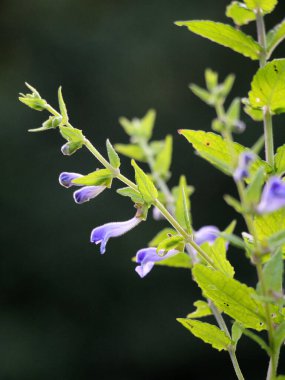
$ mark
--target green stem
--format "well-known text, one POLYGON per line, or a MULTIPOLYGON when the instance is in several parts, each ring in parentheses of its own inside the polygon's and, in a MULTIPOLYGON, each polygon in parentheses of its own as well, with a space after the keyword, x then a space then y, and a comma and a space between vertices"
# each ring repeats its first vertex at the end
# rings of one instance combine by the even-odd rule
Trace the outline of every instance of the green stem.
POLYGON ((266 161, 272 166, 270 167, 274 167, 274 145, 273 132, 272 117, 268 108, 267 108, 263 110, 264 116, 264 127, 265 145, 266 161))

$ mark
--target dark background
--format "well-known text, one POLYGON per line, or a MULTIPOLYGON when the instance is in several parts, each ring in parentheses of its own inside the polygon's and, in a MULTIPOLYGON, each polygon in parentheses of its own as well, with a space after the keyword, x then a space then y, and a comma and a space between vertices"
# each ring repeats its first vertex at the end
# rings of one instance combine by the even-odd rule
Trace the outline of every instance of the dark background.
MULTIPOLYGON (((192 200, 195 229, 209 223, 224 228, 235 216, 231 209, 223 203, 222 194, 234 192, 233 182, 193 154, 192 147, 175 132, 180 128, 209 130, 214 113, 190 93, 187 87, 190 82, 204 84, 203 73, 207 66, 220 72, 222 78, 232 71, 238 76, 232 95, 245 96, 257 64, 229 50, 213 44, 173 24, 175 20, 200 18, 226 21, 223 10, 229 1, 117 0, 30 0, 26 1, 2 0, 0 4, 1 52, 0 66, 1 148, 1 215, 3 240, 0 261, 0 380, 112 380, 205 379, 235 379, 227 353, 219 353, 193 337, 175 321, 175 317, 184 316, 192 309, 192 303, 201 296, 188 271, 157 268, 143 281, 136 275, 131 258, 162 226, 150 220, 125 236, 110 241, 105 256, 99 255, 99 248, 88 243, 91 229, 106 222, 131 218, 134 213, 131 203, 108 190, 95 200, 80 206, 73 204, 72 192, 59 187, 57 180, 60 171, 89 172, 98 166, 87 151, 82 150, 73 157, 63 157, 59 151, 63 141, 57 133, 28 134, 27 129, 40 126, 46 115, 30 110, 17 101, 17 92, 26 92, 24 81, 31 83, 56 107, 56 89, 62 85, 73 125, 82 129, 102 152, 107 136, 114 142, 128 142, 118 123, 118 116, 140 117, 152 106, 159 112, 154 138, 163 138, 167 132, 173 134, 175 146, 172 185, 176 184, 181 173, 186 174, 189 182, 197 188, 192 200)), ((266 355, 254 344, 244 337, 240 344, 239 362, 249 380, 264 379, 267 363, 266 355)), ((254 286, 256 279, 255 273, 240 251, 230 250, 229 257, 236 265, 238 278, 254 286)), ((261 125, 252 122, 243 114, 249 130, 238 139, 249 147, 262 132, 261 125)), ((270 28, 284 17, 284 4, 265 20, 270 28)), ((277 117, 276 122, 276 140, 281 144, 285 118, 277 117)), ((123 160, 123 172, 132 177, 129 161, 123 160)), ((284 45, 277 49, 275 56, 284 57, 284 45)), ((245 29, 255 34, 253 25, 245 29)))

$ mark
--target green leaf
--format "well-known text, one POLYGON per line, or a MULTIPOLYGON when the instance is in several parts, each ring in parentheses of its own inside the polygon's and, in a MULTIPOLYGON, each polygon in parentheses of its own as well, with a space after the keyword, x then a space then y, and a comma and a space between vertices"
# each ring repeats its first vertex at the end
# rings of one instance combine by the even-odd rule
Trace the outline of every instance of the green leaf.
POLYGON ((285 171, 285 144, 284 144, 277 149, 277 153, 275 155, 275 168, 276 174, 283 174, 285 171))
POLYGON ((109 159, 110 164, 115 168, 119 168, 120 166, 120 159, 118 155, 110 142, 108 138, 106 142, 107 151, 109 159))
POLYGON ((189 30, 210 40, 217 43, 229 48, 250 58, 253 60, 258 60, 260 55, 261 49, 260 45, 250 36, 236 29, 230 25, 226 24, 219 23, 211 21, 195 21, 182 21, 176 22, 176 25, 181 26, 186 26, 189 30))
POLYGON ((271 30, 267 33, 267 59, 269 59, 274 50, 285 38, 285 18, 282 22, 277 25, 271 30))
POLYGON ((141 123, 142 135, 148 140, 151 138, 155 122, 156 118, 156 111, 152 109, 150 109, 145 116, 141 119, 141 123))
POLYGON ((146 158, 144 153, 142 149, 138 145, 134 144, 115 144, 115 148, 117 152, 126 156, 130 158, 132 158, 138 161, 145 162, 146 162, 146 158))
POLYGON ((164 145, 161 151, 157 154, 156 159, 154 165, 154 171, 160 176, 164 178, 168 178, 169 176, 169 169, 171 164, 172 156, 172 136, 168 135, 165 140, 164 145))
POLYGON ((249 93, 249 99, 250 105, 254 108, 261 109, 266 106, 272 114, 277 114, 285 112, 285 59, 278 59, 272 61, 268 63, 264 67, 259 69, 253 79, 251 86, 251 90, 249 93))
POLYGON ((191 233, 192 229, 191 225, 190 204, 189 196, 187 196, 187 184, 185 176, 181 176, 180 178, 177 197, 176 201, 175 210, 175 215, 177 220, 188 233, 191 233))
POLYGON ((85 176, 77 178, 72 181, 72 183, 84 186, 105 186, 110 187, 112 182, 113 177, 113 173, 110 170, 106 169, 102 169, 95 171, 85 176))
POLYGON ((268 243, 271 251, 275 251, 275 250, 280 248, 281 247, 285 244, 285 230, 282 230, 270 236, 268 240, 268 243))
POLYGON ((183 325, 187 329, 195 336, 201 339, 206 343, 212 344, 212 347, 220 351, 223 350, 227 350, 232 343, 229 337, 221 330, 217 326, 207 323, 195 320, 188 319, 184 318, 178 318, 177 321, 183 325))
POLYGON ((146 204, 151 205, 149 204, 153 203, 158 196, 158 192, 156 188, 151 180, 136 163, 133 159, 132 161, 132 165, 135 171, 135 177, 137 186, 140 193, 146 204))
POLYGON ((245 25, 252 21, 256 19, 255 13, 251 10, 247 8, 245 4, 238 1, 232 1, 232 3, 226 7, 226 16, 232 19, 237 26, 240 26, 245 25))
POLYGON ((143 204, 144 202, 143 198, 142 198, 140 193, 132 188, 126 187, 125 188, 117 189, 117 193, 123 196, 130 197, 131 199, 134 203, 143 204))
POLYGON ((26 105, 31 108, 38 111, 42 111, 46 109, 47 104, 46 100, 42 99, 38 91, 33 87, 27 83, 24 84, 29 88, 29 90, 33 93, 29 94, 24 94, 20 93, 20 95, 19 100, 26 105))
POLYGON ((60 126, 60 132, 63 138, 67 140, 69 142, 80 142, 83 144, 85 138, 81 130, 71 127, 60 126))
POLYGON ((232 341, 234 342, 234 346, 236 347, 238 342, 242 336, 243 331, 242 330, 239 323, 235 321, 232 326, 231 333, 232 341))
POLYGON ((245 250, 246 249, 244 241, 239 237, 233 234, 230 234, 223 232, 219 234, 221 235, 220 236, 230 243, 234 246, 243 250, 245 250))
POLYGON ((245 3, 248 8, 254 11, 256 10, 256 11, 260 9, 261 10, 265 13, 271 13, 274 9, 276 6, 278 2, 277 0, 244 0, 245 3))
POLYGON ((281 347, 285 340, 285 321, 283 321, 278 327, 275 331, 274 336, 275 343, 278 348, 281 347))
POLYGON ((222 311, 239 322, 246 327, 254 329, 258 331, 266 329, 265 323, 266 319, 264 313, 264 308, 262 303, 252 297, 257 296, 257 294, 254 289, 247 286, 237 281, 218 271, 214 271, 200 264, 196 264, 193 269, 193 274, 196 281, 203 292, 204 296, 212 300, 217 307, 222 311))
POLYGON ((62 87, 60 86, 58 90, 58 99, 60 111, 62 118, 62 123, 63 125, 67 125, 69 119, 68 117, 66 105, 63 98, 62 93, 62 87))
POLYGON ((155 263, 156 266, 165 266, 175 268, 191 269, 192 267, 192 263, 190 258, 189 255, 183 252, 180 252, 176 254, 163 260, 156 262, 155 263))
POLYGON ((215 104, 216 96, 214 96, 206 90, 195 84, 191 84, 189 87, 192 92, 201 100, 207 104, 212 106, 215 104))
POLYGON ((234 209, 237 213, 241 213, 243 212, 241 203, 237 200, 231 196, 229 195, 225 195, 224 198, 225 202, 230 206, 234 208, 234 209))
POLYGON ((265 264, 263 269, 264 283, 266 287, 267 291, 272 292, 278 292, 278 293, 282 292, 283 276, 283 263, 282 254, 281 250, 277 250, 279 251, 272 255, 268 262, 265 264))
POLYGON ((172 235, 176 235, 178 233, 172 228, 166 228, 164 229, 154 236, 154 238, 149 242, 148 246, 151 247, 156 247, 164 240, 172 235))
POLYGON ((249 116, 255 121, 262 121, 263 119, 263 111, 259 109, 255 109, 251 107, 249 102, 248 98, 244 98, 243 97, 242 102, 244 105, 244 112, 249 116))
MULTIPOLYGON (((179 134, 183 135, 193 146, 198 152, 200 156, 201 156, 227 175, 231 175, 233 171, 232 166, 232 151, 238 156, 243 152, 248 151, 249 149, 237 143, 230 143, 224 140, 221 136, 211 132, 198 131, 190 130, 178 130, 179 134)), ((270 170, 270 166, 266 162, 262 160, 259 157, 252 163, 250 171, 252 175, 259 167, 263 166, 268 173, 270 170)))
POLYGON ((217 87, 218 83, 218 73, 210 69, 206 69, 205 72, 205 79, 207 87, 210 92, 214 90, 217 87))
POLYGON ((27 131, 32 132, 39 132, 57 128, 61 124, 62 120, 62 117, 60 116, 50 116, 49 119, 44 122, 41 127, 33 129, 30 129, 27 131))
POLYGON ((259 201, 262 189, 262 187, 266 179, 264 169, 265 168, 261 167, 255 173, 250 183, 246 189, 245 194, 245 198, 247 202, 251 205, 256 205, 259 201))
POLYGON ((196 307, 196 310, 192 312, 187 315, 187 318, 199 318, 207 316, 212 315, 212 312, 207 302, 200 300, 194 302, 194 306, 196 307))
POLYGON ((152 136, 152 133, 156 117, 156 113, 155 110, 150 109, 147 113, 142 119, 135 118, 131 121, 123 117, 119 118, 119 122, 124 129, 126 133, 130 136, 134 138, 143 138, 147 140, 152 136))
POLYGON ((157 248, 157 253, 162 256, 163 256, 168 252, 171 250, 178 249, 176 250, 182 250, 184 246, 184 238, 179 235, 176 235, 168 237, 166 239, 160 242, 157 248))

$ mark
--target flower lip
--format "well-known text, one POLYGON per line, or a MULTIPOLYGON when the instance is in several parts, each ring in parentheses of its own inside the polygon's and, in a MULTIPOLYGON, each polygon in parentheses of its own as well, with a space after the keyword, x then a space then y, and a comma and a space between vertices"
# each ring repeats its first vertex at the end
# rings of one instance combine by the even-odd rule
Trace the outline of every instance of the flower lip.
POLYGON ((216 226, 208 225, 201 228, 197 231, 195 232, 194 237, 194 241, 199 245, 200 245, 206 242, 213 244, 216 239, 218 236, 220 231, 219 230, 216 226))
POLYGON ((122 222, 111 222, 95 228, 92 230, 90 238, 91 243, 101 244, 100 249, 100 254, 104 254, 106 250, 106 245, 108 241, 111 237, 117 237, 122 235, 132 229, 140 223, 143 220, 135 216, 129 220, 122 222))
POLYGON ((59 181, 60 185, 64 187, 69 188, 73 186, 79 186, 81 185, 77 185, 72 182, 74 179, 82 177, 82 175, 78 173, 68 172, 62 172, 59 176, 59 181))
POLYGON ((97 196, 107 188, 104 186, 85 186, 78 190, 73 193, 73 196, 74 200, 77 204, 81 204, 85 202, 89 201, 97 196))
POLYGON ((261 214, 276 211, 281 208, 285 207, 285 182, 278 177, 271 177, 265 185, 262 193, 260 202, 256 208, 257 212, 261 214))

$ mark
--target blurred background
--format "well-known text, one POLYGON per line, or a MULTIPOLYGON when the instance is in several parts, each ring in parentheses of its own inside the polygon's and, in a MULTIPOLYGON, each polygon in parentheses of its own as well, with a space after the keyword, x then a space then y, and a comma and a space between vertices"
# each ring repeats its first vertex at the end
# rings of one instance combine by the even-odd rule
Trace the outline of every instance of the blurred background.
MULTIPOLYGON (((1 232, 3 236, 0 263, 0 380, 132 380, 205 379, 235 379, 227 353, 219 353, 194 337, 177 323, 174 318, 184 316, 193 309, 192 303, 201 296, 188 271, 157 268, 142 281, 135 272, 131 257, 151 239, 165 223, 150 220, 125 236, 109 241, 106 255, 100 256, 99 247, 89 244, 89 234, 94 227, 110 221, 130 219, 134 213, 131 202, 108 190, 92 202, 78 206, 73 202, 72 192, 59 186, 57 177, 61 171, 90 172, 98 165, 84 148, 73 157, 63 157, 59 151, 64 140, 55 132, 28 135, 27 130, 39 126, 48 116, 31 110, 17 101, 17 92, 26 92, 24 81, 30 82, 52 105, 57 106, 57 88, 61 84, 73 125, 81 129, 103 152, 107 136, 114 142, 127 143, 127 138, 118 123, 118 116, 141 117, 151 106, 158 111, 155 139, 163 138, 168 132, 174 135, 174 162, 170 184, 175 185, 183 172, 196 190, 191 200, 195 229, 210 223, 223 228, 236 216, 223 200, 223 194, 235 192, 232 181, 195 155, 186 140, 177 134, 177 128, 208 129, 215 113, 191 94, 188 88, 190 82, 204 85, 204 69, 209 66, 220 73, 222 79, 231 72, 236 73, 237 79, 232 96, 246 96, 257 64, 229 50, 209 42, 173 24, 174 20, 209 19, 228 22, 223 12, 228 1, 148 0, 28 0, 24 2, 13 0, 0 0, 1 57, 0 61, 1 153, 1 232)), ((240 343, 240 364, 250 380, 259 380, 264 377, 267 365, 266 355, 246 337, 240 343)), ((231 249, 229 255, 237 269, 237 277, 251 285, 256 283, 255 273, 241 252, 231 249)), ((262 134, 261 123, 254 123, 243 114, 248 130, 237 139, 249 147, 262 134)), ((266 26, 271 27, 285 16, 285 4, 280 4, 274 14, 266 17, 266 26)), ((275 118, 276 142, 284 142, 284 116, 275 118)), ((123 159, 123 172, 132 177, 129 160, 123 159)), ((276 50, 275 57, 285 57, 284 44, 276 50)), ((256 35, 252 25, 244 29, 256 35)), ((244 228, 239 219, 238 232, 244 228)), ((285 368, 283 355, 280 368, 285 368)))

